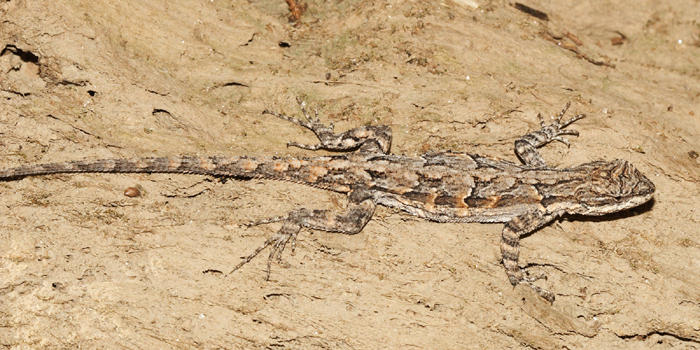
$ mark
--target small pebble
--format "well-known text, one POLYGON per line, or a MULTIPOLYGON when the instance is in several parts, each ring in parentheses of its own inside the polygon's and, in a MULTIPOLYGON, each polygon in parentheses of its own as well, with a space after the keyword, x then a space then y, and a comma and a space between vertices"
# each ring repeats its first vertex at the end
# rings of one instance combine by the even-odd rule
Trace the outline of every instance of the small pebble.
POLYGON ((138 188, 134 187, 129 187, 125 189, 124 194, 125 196, 130 197, 139 197, 141 194, 140 190, 138 188))

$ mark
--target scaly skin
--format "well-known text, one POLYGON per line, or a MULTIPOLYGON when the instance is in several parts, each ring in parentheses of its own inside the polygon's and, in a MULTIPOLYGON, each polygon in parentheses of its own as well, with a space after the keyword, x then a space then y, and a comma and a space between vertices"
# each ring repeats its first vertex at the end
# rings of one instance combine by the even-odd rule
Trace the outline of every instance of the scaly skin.
POLYGON ((69 173, 173 173, 206 175, 242 179, 256 178, 289 181, 348 194, 349 204, 344 211, 297 209, 284 216, 260 220, 252 225, 283 221, 281 229, 234 268, 232 272, 246 264, 267 247, 271 246, 267 272, 269 277, 270 261, 279 260, 287 244, 293 245, 300 230, 306 228, 349 234, 359 233, 372 216, 377 204, 401 209, 407 213, 436 222, 463 222, 504 223, 501 246, 502 261, 512 285, 526 284, 547 300, 554 301, 554 294, 534 284, 518 264, 520 237, 545 225, 563 214, 603 215, 620 211, 643 204, 652 198, 655 188, 651 181, 624 160, 596 161, 565 169, 556 169, 547 166, 536 149, 552 141, 568 142, 562 135, 579 135, 576 131, 563 129, 584 116, 578 115, 565 122, 560 121, 569 106, 565 107, 552 124, 546 125, 541 121, 542 129, 528 134, 515 141, 515 152, 523 165, 472 155, 446 152, 412 156, 390 154, 391 129, 386 126, 361 127, 337 134, 306 111, 304 103, 300 102, 305 120, 267 111, 263 112, 294 123, 313 131, 321 142, 314 145, 292 143, 288 145, 313 150, 320 149, 346 153, 330 156, 301 158, 211 157, 178 156, 157 158, 89 160, 32 165, 0 170, 0 180, 8 181, 30 176, 69 173))

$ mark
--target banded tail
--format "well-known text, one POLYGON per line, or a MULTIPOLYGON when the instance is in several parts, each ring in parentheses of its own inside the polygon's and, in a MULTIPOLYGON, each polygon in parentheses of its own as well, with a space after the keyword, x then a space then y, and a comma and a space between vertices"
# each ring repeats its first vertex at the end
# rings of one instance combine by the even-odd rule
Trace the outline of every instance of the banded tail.
POLYGON ((132 159, 106 159, 74 161, 28 165, 0 170, 0 180, 12 180, 30 176, 38 176, 56 174, 81 173, 159 173, 192 174, 231 177, 245 179, 260 178, 296 182, 340 192, 349 192, 349 187, 325 181, 328 173, 328 161, 334 157, 294 158, 281 158, 275 157, 257 158, 244 156, 236 157, 217 157, 175 156, 173 157, 151 157, 132 159))

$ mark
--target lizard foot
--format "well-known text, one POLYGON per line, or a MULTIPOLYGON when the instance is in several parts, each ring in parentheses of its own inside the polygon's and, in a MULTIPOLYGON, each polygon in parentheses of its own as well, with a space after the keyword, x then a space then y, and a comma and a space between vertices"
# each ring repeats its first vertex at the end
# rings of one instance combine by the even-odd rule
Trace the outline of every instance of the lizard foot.
POLYGON ((313 117, 307 110, 305 102, 298 98, 297 99, 304 118, 297 118, 266 110, 262 114, 269 114, 298 125, 312 131, 320 142, 316 144, 305 144, 294 142, 288 142, 286 146, 300 148, 308 150, 325 150, 337 152, 375 152, 388 154, 391 146, 392 135, 391 128, 383 125, 369 126, 365 126, 352 129, 339 133, 334 133, 334 127, 332 123, 328 124, 323 124, 318 116, 318 111, 314 109, 313 117))
POLYGON ((553 303, 555 299, 555 294, 550 291, 534 284, 529 280, 525 279, 520 282, 520 283, 528 286, 535 291, 538 295, 546 300, 551 303, 553 303))
POLYGON ((534 168, 541 168, 546 167, 545 161, 537 151, 536 148, 541 147, 553 141, 558 141, 570 146, 569 142, 563 135, 579 136, 578 131, 565 129, 569 125, 585 117, 585 114, 579 114, 566 121, 561 121, 570 106, 569 101, 562 110, 554 119, 552 123, 547 125, 541 114, 537 115, 540 123, 541 129, 527 134, 515 141, 515 152, 518 157, 526 166, 534 168))
POLYGON ((309 150, 317 150, 322 149, 328 146, 324 141, 330 137, 334 136, 334 126, 332 123, 328 125, 323 124, 318 116, 318 111, 314 108, 314 116, 310 115, 306 108, 306 103, 299 98, 296 99, 304 116, 304 119, 289 116, 279 113, 273 112, 269 110, 264 110, 262 114, 269 114, 288 121, 303 127, 313 132, 322 142, 318 144, 303 144, 295 142, 288 142, 287 147, 296 147, 309 150))
POLYGON ((586 114, 579 114, 566 121, 561 122, 563 117, 569 109, 571 103, 567 101, 567 103, 560 113, 556 117, 553 123, 546 125, 544 119, 541 114, 537 115, 541 128, 538 132, 545 136, 545 143, 552 141, 558 141, 570 146, 570 142, 561 136, 566 135, 578 136, 579 132, 576 130, 563 130, 568 126, 576 121, 584 118, 586 114))
POLYGON ((286 217, 277 217, 261 220, 250 224, 250 226, 275 222, 285 220, 285 221, 281 229, 273 236, 269 238, 260 246, 247 256, 228 273, 229 275, 236 271, 256 257, 261 252, 268 247, 272 247, 268 258, 266 270, 266 280, 269 280, 272 260, 276 260, 280 264, 282 260, 282 254, 288 243, 291 243, 293 252, 295 250, 296 240, 298 234, 302 226, 298 223, 290 220, 286 217))

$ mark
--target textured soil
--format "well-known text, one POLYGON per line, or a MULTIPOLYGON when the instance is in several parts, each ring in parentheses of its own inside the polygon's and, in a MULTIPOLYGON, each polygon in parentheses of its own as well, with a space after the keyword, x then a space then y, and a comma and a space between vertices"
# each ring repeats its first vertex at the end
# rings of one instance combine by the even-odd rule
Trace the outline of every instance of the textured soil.
POLYGON ((524 287, 512 288, 499 261, 500 225, 431 223, 382 207, 361 233, 353 236, 304 231, 294 253, 286 252, 283 265, 273 265, 271 279, 265 282, 266 257, 260 257, 228 277, 229 270, 279 228, 278 224, 244 228, 240 223, 285 213, 295 208, 339 208, 345 204, 343 196, 289 183, 227 181, 188 175, 56 175, 0 183, 0 344, 4 348, 152 348, 507 349, 577 349, 581 348, 688 349, 700 347, 700 14, 698 1, 599 1, 570 6, 568 1, 527 1, 540 14, 504 1, 307 1, 299 23, 291 23, 285 1, 127 1, 81 0, 68 1, 4 0, 0 6, 0 167, 88 158, 187 154, 210 155, 307 155, 312 152, 286 147, 286 141, 313 142, 311 133, 261 113, 265 108, 297 114, 295 97, 301 97, 339 130, 367 124, 389 124, 394 130, 393 153, 412 154, 449 149, 514 160, 513 139, 538 127, 537 112, 552 116, 571 100, 573 113, 586 113, 570 148, 556 142, 541 151, 549 162, 561 168, 596 159, 627 159, 653 180, 657 188, 654 202, 626 213, 598 218, 566 217, 523 239, 522 264, 532 263, 550 278, 539 282, 557 294, 551 306, 524 287), (138 187, 141 197, 124 196, 128 187, 138 187))

